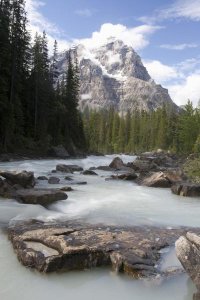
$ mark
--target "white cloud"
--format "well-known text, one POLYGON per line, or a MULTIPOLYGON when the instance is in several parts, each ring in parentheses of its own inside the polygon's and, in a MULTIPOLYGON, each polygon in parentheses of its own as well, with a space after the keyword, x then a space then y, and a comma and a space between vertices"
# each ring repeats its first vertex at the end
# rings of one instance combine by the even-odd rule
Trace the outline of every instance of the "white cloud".
POLYGON ((86 9, 78 10, 74 11, 76 12, 74 13, 80 16, 87 17, 91 17, 93 14, 92 10, 86 8, 86 9))
POLYGON ((192 43, 190 44, 185 43, 181 44, 174 45, 168 44, 164 44, 159 47, 162 48, 172 50, 184 50, 188 48, 196 48, 199 46, 196 44, 192 43))
POLYGON ((172 6, 167 9, 162 11, 161 16, 163 16, 165 18, 177 18, 175 17, 181 18, 185 18, 190 19, 194 21, 200 21, 200 0, 177 0, 172 6))
POLYGON ((183 19, 181 18, 188 19, 194 21, 200 21, 200 0, 176 0, 173 4, 168 7, 164 9, 156 10, 153 15, 154 16, 144 16, 139 18, 140 21, 150 23, 155 23, 162 20, 169 19, 183 19))
POLYGON ((143 61, 143 62, 149 73, 152 78, 157 82, 161 84, 165 83, 168 81, 179 77, 180 75, 175 67, 169 66, 164 64, 157 60, 150 61, 146 60, 147 61, 143 61))
POLYGON ((63 34, 63 31, 57 27, 54 23, 51 22, 46 18, 38 11, 41 6, 45 6, 45 3, 40 1, 34 0, 26 0, 26 6, 27 16, 29 23, 28 22, 29 30, 33 39, 36 33, 36 32, 40 34, 45 30, 46 31, 49 44, 50 51, 52 51, 55 38, 58 42, 60 52, 61 51, 62 51, 69 47, 69 42, 67 41, 63 38, 61 38, 63 34))
POLYGON ((186 104, 189 98, 193 103, 195 107, 198 103, 199 98, 200 100, 200 59, 191 58, 193 59, 188 59, 180 63, 173 66, 166 65, 157 60, 151 61, 144 61, 144 64, 152 78, 158 83, 169 89, 169 93, 173 101, 178 105, 182 105, 186 104))
POLYGON ((169 92, 172 98, 178 105, 182 105, 186 104, 188 99, 190 99, 196 107, 200 98, 200 87, 199 89, 200 83, 200 73, 196 73, 196 74, 189 75, 182 83, 168 86, 169 92))
POLYGON ((162 27, 158 26, 147 25, 143 25, 136 27, 129 28, 121 24, 116 24, 106 23, 101 26, 101 27, 99 31, 93 32, 91 38, 77 40, 74 42, 84 44, 85 46, 89 48, 93 48, 98 47, 103 45, 107 42, 109 38, 113 38, 122 40, 126 45, 131 46, 136 50, 142 49, 142 48, 146 47, 149 43, 149 36, 162 27))

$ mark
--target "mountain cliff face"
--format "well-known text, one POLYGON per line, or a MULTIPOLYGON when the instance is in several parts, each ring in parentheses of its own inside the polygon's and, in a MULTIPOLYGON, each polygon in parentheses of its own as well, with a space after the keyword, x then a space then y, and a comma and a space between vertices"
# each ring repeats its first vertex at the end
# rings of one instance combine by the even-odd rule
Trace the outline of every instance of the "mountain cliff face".
MULTIPOLYGON (((77 46, 76 50, 78 60, 80 67, 80 101, 79 106, 81 110, 83 110, 88 107, 90 109, 99 109, 103 108, 107 109, 112 107, 121 112, 133 111, 134 109, 149 111, 154 110, 166 104, 176 108, 176 106, 172 101, 167 90, 160 85, 158 85, 152 80, 143 64, 139 55, 132 48, 127 46, 122 41, 117 40, 109 42, 100 48, 88 49, 82 45, 77 46)), ((59 55, 58 62, 58 68, 61 78, 67 67, 67 52, 66 52, 59 55)))

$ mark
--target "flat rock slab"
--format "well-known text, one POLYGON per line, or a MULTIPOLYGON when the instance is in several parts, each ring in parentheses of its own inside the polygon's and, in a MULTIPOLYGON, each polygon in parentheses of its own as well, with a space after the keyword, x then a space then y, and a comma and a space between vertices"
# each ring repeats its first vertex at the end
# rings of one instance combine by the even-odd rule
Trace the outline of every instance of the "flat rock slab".
POLYGON ((157 266, 160 258, 160 249, 173 245, 179 236, 186 233, 188 229, 161 229, 152 227, 133 227, 129 228, 115 227, 107 227, 100 225, 93 225, 65 222, 66 223, 49 224, 34 221, 18 224, 16 224, 9 228, 9 237, 11 241, 19 260, 24 266, 36 269, 41 272, 45 272, 79 270, 101 266, 111 266, 117 272, 125 273, 137 278, 156 275, 162 273, 157 266))
POLYGON ((16 191, 15 198, 19 201, 25 204, 33 204, 48 205, 60 200, 64 200, 68 198, 68 197, 65 192, 55 189, 22 189, 16 191))

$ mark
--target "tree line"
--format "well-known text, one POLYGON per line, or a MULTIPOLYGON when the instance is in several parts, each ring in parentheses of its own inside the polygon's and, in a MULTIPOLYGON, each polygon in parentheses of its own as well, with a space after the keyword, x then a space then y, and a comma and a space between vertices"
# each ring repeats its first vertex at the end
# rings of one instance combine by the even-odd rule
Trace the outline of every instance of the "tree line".
POLYGON ((87 141, 88 147, 92 152, 113 153, 136 153, 155 150, 159 149, 170 150, 175 153, 187 154, 194 152, 200 152, 200 108, 195 109, 189 100, 187 104, 180 112, 173 111, 168 107, 164 107, 150 113, 143 111, 128 112, 124 115, 121 115, 112 109, 108 111, 93 111, 89 113, 87 109, 83 115, 85 133, 87 141))
POLYGON ((67 54, 68 67, 61 81, 57 79, 59 74, 57 69, 58 49, 57 43, 55 40, 53 56, 50 60, 46 33, 36 34, 33 44, 31 41, 26 14, 24 0, 0 0, 0 152, 37 149, 44 152, 51 146, 61 144, 72 150, 76 148, 81 149, 85 149, 85 141, 81 116, 78 110, 79 90, 79 83, 78 64, 74 51, 69 51, 67 54))

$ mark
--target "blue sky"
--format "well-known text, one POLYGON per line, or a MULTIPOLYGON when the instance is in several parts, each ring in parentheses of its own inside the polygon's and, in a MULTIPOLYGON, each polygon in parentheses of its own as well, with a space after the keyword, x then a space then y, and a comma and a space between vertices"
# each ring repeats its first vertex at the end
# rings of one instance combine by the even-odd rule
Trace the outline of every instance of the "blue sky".
POLYGON ((200 96, 200 0, 163 0, 162 2, 157 0, 105 0, 41 0, 27 0, 27 4, 28 16, 30 20, 30 28, 33 34, 37 31, 41 32, 45 29, 48 35, 49 41, 51 48, 54 38, 58 40, 61 50, 65 49, 74 43, 84 43, 88 46, 98 46, 104 43, 109 36, 112 36, 122 40, 127 44, 132 46, 140 55, 151 76, 159 83, 168 88, 172 99, 178 104, 182 104, 186 103, 189 97, 196 106, 200 96))

